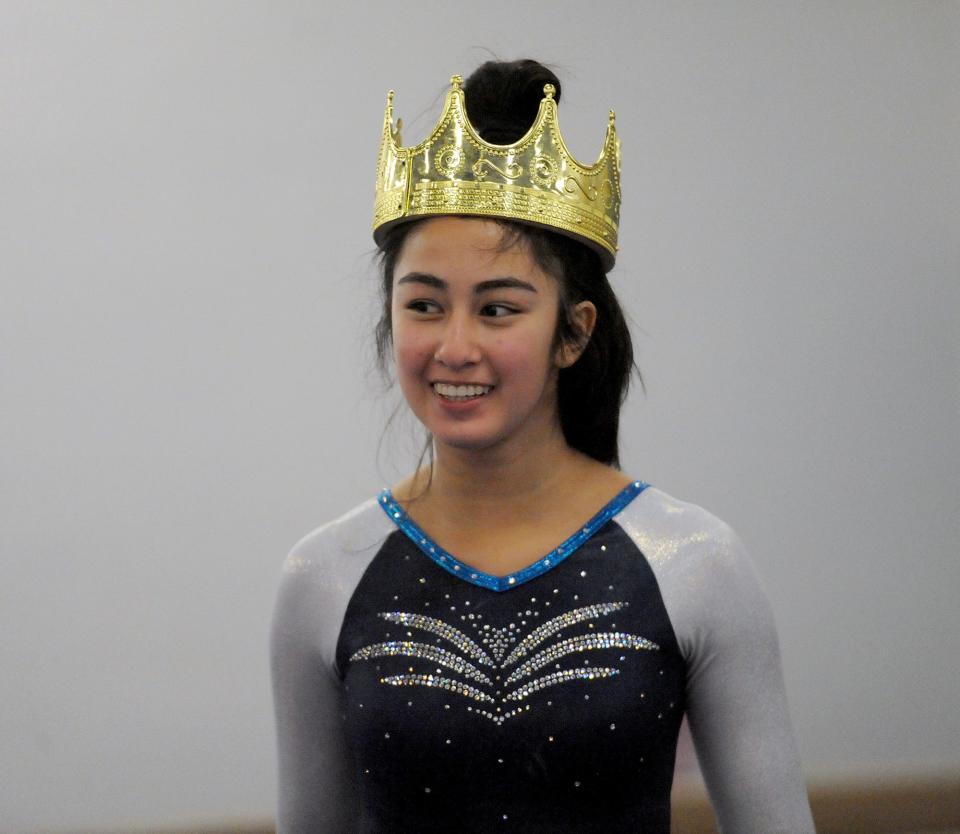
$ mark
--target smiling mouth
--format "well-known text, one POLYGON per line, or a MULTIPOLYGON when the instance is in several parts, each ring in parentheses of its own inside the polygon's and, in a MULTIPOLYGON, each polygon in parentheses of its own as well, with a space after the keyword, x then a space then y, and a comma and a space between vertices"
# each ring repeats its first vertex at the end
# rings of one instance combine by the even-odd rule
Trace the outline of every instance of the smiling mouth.
POLYGON ((432 388, 442 399, 454 402, 462 402, 477 399, 487 394, 493 390, 494 386, 482 385, 454 385, 442 383, 433 383, 432 388))

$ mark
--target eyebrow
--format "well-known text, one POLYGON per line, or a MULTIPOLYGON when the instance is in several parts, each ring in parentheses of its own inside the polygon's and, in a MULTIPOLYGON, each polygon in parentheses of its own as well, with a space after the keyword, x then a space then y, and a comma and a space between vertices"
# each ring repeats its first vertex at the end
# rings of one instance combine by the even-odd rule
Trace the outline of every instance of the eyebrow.
MULTIPOLYGON (((499 289, 523 289, 537 294, 536 288, 531 284, 514 277, 498 277, 477 283, 473 289, 475 295, 479 295, 487 291, 499 289)), ((449 286, 445 280, 433 275, 417 272, 412 272, 399 279, 397 284, 417 283, 441 290, 447 290, 449 286)))

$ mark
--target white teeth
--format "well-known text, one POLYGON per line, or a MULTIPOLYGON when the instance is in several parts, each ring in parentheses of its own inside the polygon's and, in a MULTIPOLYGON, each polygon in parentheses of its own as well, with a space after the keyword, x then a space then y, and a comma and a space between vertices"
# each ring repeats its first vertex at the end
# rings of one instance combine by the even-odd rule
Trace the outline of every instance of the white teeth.
POLYGON ((441 383, 434 383, 433 387, 436 392, 442 396, 452 398, 469 398, 483 395, 489 392, 493 386, 468 385, 453 385, 441 383))

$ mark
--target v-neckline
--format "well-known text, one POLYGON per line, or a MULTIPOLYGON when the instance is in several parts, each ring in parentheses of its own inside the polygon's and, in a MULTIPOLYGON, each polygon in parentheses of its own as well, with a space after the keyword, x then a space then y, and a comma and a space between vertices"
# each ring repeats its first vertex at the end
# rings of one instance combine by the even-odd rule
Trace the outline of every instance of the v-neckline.
POLYGON ((471 584, 498 592, 506 591, 525 583, 555 568, 579 548, 607 522, 621 511, 649 485, 641 481, 632 481, 609 501, 575 533, 551 551, 524 568, 503 576, 492 575, 465 564, 438 544, 412 520, 393 496, 389 487, 382 488, 378 498, 378 503, 386 514, 407 537, 434 563, 456 577, 471 584))

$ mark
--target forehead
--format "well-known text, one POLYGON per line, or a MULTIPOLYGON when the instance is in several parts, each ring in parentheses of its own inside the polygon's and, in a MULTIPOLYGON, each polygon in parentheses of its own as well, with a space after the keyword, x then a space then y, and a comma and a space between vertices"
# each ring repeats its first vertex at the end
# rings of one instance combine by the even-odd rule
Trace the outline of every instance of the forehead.
POLYGON ((478 218, 438 217, 423 222, 410 232, 405 240, 394 270, 394 287, 404 275, 415 272, 433 275, 446 281, 454 288, 459 284, 467 285, 493 277, 518 277, 545 289, 554 283, 541 269, 530 251, 528 243, 521 237, 514 242, 502 226, 492 221, 478 218))

